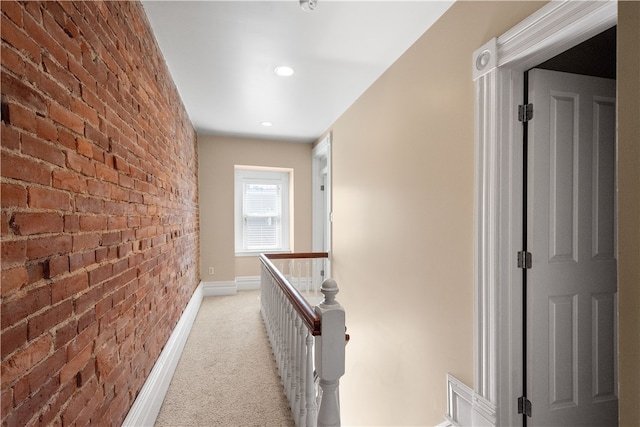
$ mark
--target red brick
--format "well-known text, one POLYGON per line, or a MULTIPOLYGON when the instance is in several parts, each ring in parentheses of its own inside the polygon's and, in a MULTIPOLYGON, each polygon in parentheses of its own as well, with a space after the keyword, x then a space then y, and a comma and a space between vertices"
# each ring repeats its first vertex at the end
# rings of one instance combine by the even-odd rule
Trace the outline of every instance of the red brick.
POLYGON ((24 328, 30 321, 32 336, 54 324, 48 336, 54 343, 47 360, 56 370, 44 385, 40 362, 21 374, 2 390, 4 425, 120 424, 198 280, 193 267, 174 271, 177 265, 195 266, 197 250, 197 186, 195 134, 169 76, 140 4, 121 2, 6 2, 1 2, 3 110, 1 123, 3 184, 17 185, 3 195, 4 210, 0 214, 4 274, 16 267, 26 268, 29 283, 1 299, 2 338, 17 341, 7 346, 9 361, 29 347, 24 328), (29 213, 61 215, 64 230, 48 236, 39 235, 17 236, 9 226, 10 221, 24 232, 29 213), (107 354, 102 355, 99 363, 93 354, 82 368, 82 349, 109 345, 117 355, 110 370, 107 354), (45 197, 39 202, 34 191, 51 191, 50 196, 64 194, 63 208, 45 197), (72 301, 74 310, 64 315, 53 310, 72 301), (58 351, 64 351, 70 366, 58 365, 58 351), (109 246, 96 246, 100 240, 109 246), (143 228, 138 239, 136 229, 143 228))
POLYGON ((108 219, 108 229, 111 230, 118 230, 127 228, 127 217, 117 216, 110 216, 108 219))
POLYGON ((134 188, 134 181, 131 177, 124 175, 121 174, 119 177, 119 183, 122 187, 132 189, 134 188))
POLYGON ((2 108, 2 112, 3 118, 0 122, 1 132, 0 139, 1 145, 4 149, 9 150, 14 150, 16 151, 20 149, 21 134, 17 129, 12 127, 7 124, 4 120, 5 109, 3 104, 2 108))
POLYGON ((58 130, 55 124, 49 119, 44 117, 36 116, 36 132, 39 137, 45 140, 53 142, 58 140, 58 130))
POLYGON ((100 197, 111 198, 111 191, 112 185, 101 181, 91 180, 87 184, 89 194, 100 197))
POLYGON ((65 32, 63 28, 66 20, 59 4, 57 2, 51 4, 43 14, 43 22, 45 30, 52 36, 53 36, 58 43, 65 48, 65 51, 74 56, 79 56, 80 52, 80 46, 70 35, 65 32), (52 16, 51 12, 57 9, 60 10, 59 16, 60 24, 52 16))
POLYGON ((3 360, 10 354, 27 343, 27 322, 22 322, 11 328, 4 330, 0 336, 1 343, 0 347, 1 357, 3 360))
POLYGON ((61 323, 71 315, 73 311, 73 303, 70 299, 59 304, 52 307, 40 314, 30 318, 28 322, 28 335, 31 340, 41 335, 46 331, 53 330, 57 325, 61 323))
POLYGON ((66 255, 55 256, 47 260, 45 264, 45 279, 52 279, 59 275, 64 274, 69 272, 69 257, 65 254, 66 255))
POLYGON ((69 70, 75 77, 79 79, 83 86, 82 95, 83 99, 87 100, 86 94, 87 90, 85 88, 89 88, 95 93, 96 82, 94 77, 89 73, 87 71, 78 60, 72 56, 69 56, 68 59, 69 70))
POLYGON ((14 387, 15 391, 14 399, 18 402, 27 399, 30 395, 33 396, 41 389, 41 387, 47 384, 49 379, 53 378, 56 385, 59 383, 57 376, 51 374, 59 371, 66 361, 65 353, 63 349, 56 351, 45 359, 36 365, 31 372, 22 377, 14 387), (21 392, 17 391, 20 389, 24 390, 21 392))
POLYGON ((88 288, 88 278, 87 273, 83 272, 78 274, 58 280, 52 284, 52 303, 55 304, 74 295, 78 294, 88 288))
MULTIPOLYGON (((6 44, 2 43, 0 47, 0 56, 2 59, 2 67, 20 76, 25 74, 25 65, 24 58, 16 52, 14 48, 6 44)), ((0 2, 1 5, 5 2, 0 2)))
POLYGON ((84 196, 85 195, 78 195, 75 199, 75 206, 77 212, 91 213, 99 214, 100 213, 104 213, 104 205, 103 201, 97 198, 84 196))
POLYGON ((86 179, 79 174, 75 172, 66 170, 62 170, 54 169, 53 172, 53 187, 58 189, 67 190, 78 193, 83 193, 87 191, 87 184, 86 179))
POLYGON ((77 215, 65 215, 64 220, 65 227, 64 230, 67 233, 76 232, 80 230, 79 223, 79 216, 77 215))
POLYGON ((1 275, 2 280, 1 293, 3 297, 7 296, 16 291, 28 283, 29 278, 27 269, 23 266, 19 266, 13 268, 7 269, 3 269, 1 275))
POLYGON ((9 415, 7 419, 8 425, 18 425, 31 427, 32 423, 34 425, 38 424, 38 418, 37 413, 47 402, 55 392, 58 387, 59 383, 57 375, 48 378, 47 382, 36 392, 32 394, 25 400, 20 403, 16 402, 16 407, 9 415))
POLYGON ((62 150, 57 146, 55 146, 41 139, 33 137, 29 135, 22 135, 22 152, 36 158, 40 159, 58 166, 65 166, 65 156, 62 150))
POLYGON ((96 164, 96 177, 105 181, 113 183, 118 184, 118 172, 111 168, 102 164, 96 164))
POLYGON ((80 216, 80 231, 97 231, 106 229, 107 225, 107 217, 103 215, 93 216, 88 215, 80 216))
POLYGON ((27 53, 31 60, 35 63, 40 63, 41 59, 40 48, 30 37, 26 35, 12 22, 6 16, 2 15, 0 26, 0 33, 3 41, 5 41, 18 50, 27 53))
MULTIPOLYGON (((9 387, 3 387, 0 393, 0 414, 4 417, 10 412, 14 405, 13 394, 13 389, 9 387)), ((1 5, 6 2, 0 2, 1 5)))
POLYGON ((50 353, 52 346, 52 341, 50 335, 43 335, 34 341, 25 348, 8 359, 3 361, 1 367, 3 386, 9 384, 29 370, 43 359, 50 353))
POLYGON ((44 277, 44 263, 47 261, 45 260, 42 262, 31 262, 27 264, 28 278, 28 284, 32 284, 41 281, 44 277))
POLYGON ((57 350, 65 346, 73 339, 77 336, 78 330, 77 322, 75 320, 71 320, 56 329, 55 334, 54 348, 57 350))
POLYGON ((18 180, 45 185, 50 185, 51 181, 51 166, 26 157, 20 157, 2 150, 1 164, 2 164, 1 172, 3 177, 12 178, 18 180))
POLYGON ((49 116, 55 121, 60 124, 77 133, 84 134, 84 123, 83 119, 66 108, 55 102, 51 102, 49 105, 49 116))
MULTIPOLYGON (((30 85, 6 72, 3 70, 1 74, 1 78, 2 92, 4 96, 15 101, 20 104, 25 108, 35 113, 39 113, 44 114, 46 111, 46 102, 43 96, 34 88, 30 85)), ((5 58, 3 54, 3 65, 5 65, 5 58)))
MULTIPOLYGON (((103 390, 99 389, 91 398, 84 407, 83 407, 75 421, 75 425, 89 425, 94 424, 90 421, 97 415, 96 412, 99 406, 105 403, 105 397, 103 394, 103 390)), ((94 368, 95 364, 88 364, 81 376, 87 375, 85 372, 90 368, 94 368)), ((93 375, 93 371, 88 373, 93 375)))
MULTIPOLYGON (((26 73, 27 80, 33 82, 34 86, 38 88, 43 95, 53 100, 63 106, 68 106, 69 100, 71 96, 70 92, 56 81, 51 75, 42 72, 41 68, 32 68, 29 63, 25 63, 26 73)), ((48 115, 50 110, 49 109, 47 115, 48 115)), ((49 101, 50 103, 54 101, 49 101)))
POLYGON ((77 328, 78 332, 81 332, 92 324, 96 322, 95 310, 91 309, 79 317, 77 328))
POLYGON ((32 239, 28 240, 27 247, 27 257, 31 259, 37 259, 70 252, 72 245, 72 239, 70 235, 57 235, 59 236, 41 237, 43 238, 32 239))
POLYGON ((81 314, 90 309, 93 311, 96 303, 101 298, 103 291, 103 285, 99 285, 91 288, 84 293, 76 297, 74 301, 76 313, 81 314))
POLYGON ((62 414, 62 419, 63 425, 71 425, 98 389, 97 379, 93 378, 81 388, 79 392, 73 395, 69 400, 69 402, 62 414))
POLYGON ((65 49, 51 37, 49 33, 43 28, 40 25, 33 17, 27 14, 25 17, 25 29, 33 40, 41 46, 48 55, 51 55, 56 58, 57 62, 61 64, 66 65, 67 58, 65 49))
POLYGON ((12 125, 20 128, 30 132, 36 132, 36 116, 34 111, 17 104, 13 103, 8 103, 8 120, 12 125))
POLYGON ((56 213, 30 212, 20 212, 13 215, 11 222, 12 228, 17 235, 27 235, 62 232, 64 225, 62 216, 56 213))
POLYGON ((0 190, 1 194, 1 205, 3 208, 12 207, 26 207, 27 198, 27 194, 25 186, 2 182, 0 190))
POLYGON ((99 330, 97 323, 94 323, 77 335, 77 337, 70 342, 66 349, 67 351, 67 360, 71 360, 82 350, 93 342, 98 334, 99 330))
POLYGON ((16 2, 10 1, 4 1, 0 2, 1 10, 4 13, 16 24, 21 27, 23 24, 23 16, 22 9, 16 2))
POLYGON ((1 255, 2 267, 5 268, 8 266, 16 264, 24 264, 26 261, 26 250, 27 244, 26 240, 12 240, 2 239, 1 244, 1 255))
POLYGON ((48 188, 36 187, 30 187, 28 190, 28 203, 30 208, 52 209, 64 211, 68 211, 71 209, 70 198, 69 194, 65 192, 48 188))
POLYGON ((79 373, 91 359, 92 353, 92 345, 87 345, 87 346, 66 363, 60 372, 60 380, 63 384, 68 381, 79 373))
POLYGON ((52 398, 43 409, 38 419, 40 426, 50 425, 61 426, 62 424, 59 413, 64 405, 76 390, 76 384, 73 382, 60 385, 61 389, 56 393, 54 394, 52 398))
MULTIPOLYGON (((71 150, 75 150, 76 146, 76 135, 72 134, 69 130, 63 127, 57 128, 58 132, 58 142, 63 146, 71 150)), ((71 153, 72 152, 67 152, 68 157, 71 153)))
POLYGON ((71 111, 72 111, 89 123, 93 124, 95 127, 99 126, 99 120, 97 111, 85 103, 79 98, 73 98, 71 101, 71 111))
POLYGON ((97 248, 101 243, 101 237, 99 234, 91 233, 89 234, 83 234, 77 235, 73 237, 73 251, 77 252, 89 250, 97 248))
POLYGON ((94 269, 89 272, 89 286, 93 286, 104 281, 109 278, 112 274, 112 264, 107 264, 94 269))
POLYGON ((77 152, 89 158, 93 158, 93 144, 89 141, 86 139, 82 137, 78 137, 77 140, 77 152))
POLYGON ((80 269, 84 268, 96 263, 95 251, 89 251, 82 253, 74 253, 69 255, 70 267, 70 271, 73 272, 80 269))

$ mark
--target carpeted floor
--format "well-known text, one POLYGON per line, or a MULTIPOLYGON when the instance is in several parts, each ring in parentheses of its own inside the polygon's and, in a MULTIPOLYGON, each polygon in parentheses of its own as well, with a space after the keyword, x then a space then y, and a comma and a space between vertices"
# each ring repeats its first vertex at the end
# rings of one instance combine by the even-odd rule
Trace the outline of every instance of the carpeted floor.
POLYGON ((155 424, 158 426, 295 426, 278 374, 260 312, 260 291, 244 291, 232 296, 207 297, 203 301, 155 424))

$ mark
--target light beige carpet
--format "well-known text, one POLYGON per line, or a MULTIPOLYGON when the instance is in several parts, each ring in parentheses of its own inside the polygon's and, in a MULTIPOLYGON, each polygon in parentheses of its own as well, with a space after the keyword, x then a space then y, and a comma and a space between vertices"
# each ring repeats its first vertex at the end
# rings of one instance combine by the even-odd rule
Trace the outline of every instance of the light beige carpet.
POLYGON ((156 421, 156 426, 295 426, 280 380, 260 312, 260 291, 244 291, 232 296, 204 298, 156 421))

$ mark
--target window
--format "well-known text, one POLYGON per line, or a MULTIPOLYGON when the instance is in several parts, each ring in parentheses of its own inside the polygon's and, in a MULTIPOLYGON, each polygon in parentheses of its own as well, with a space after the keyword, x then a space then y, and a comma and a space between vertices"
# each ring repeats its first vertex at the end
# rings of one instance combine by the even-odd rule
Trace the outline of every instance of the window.
POLYGON ((235 251, 237 255, 254 255, 261 252, 289 252, 291 247, 290 242, 290 187, 292 170, 271 168, 256 168, 236 166, 235 173, 235 251))

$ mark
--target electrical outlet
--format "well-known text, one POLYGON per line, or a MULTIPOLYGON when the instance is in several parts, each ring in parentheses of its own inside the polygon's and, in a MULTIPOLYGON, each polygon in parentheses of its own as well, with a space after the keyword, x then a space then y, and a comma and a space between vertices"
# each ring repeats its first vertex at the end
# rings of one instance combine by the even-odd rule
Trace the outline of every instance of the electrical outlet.
POLYGON ((213 275, 214 273, 214 267, 209 267, 209 275, 213 275))

